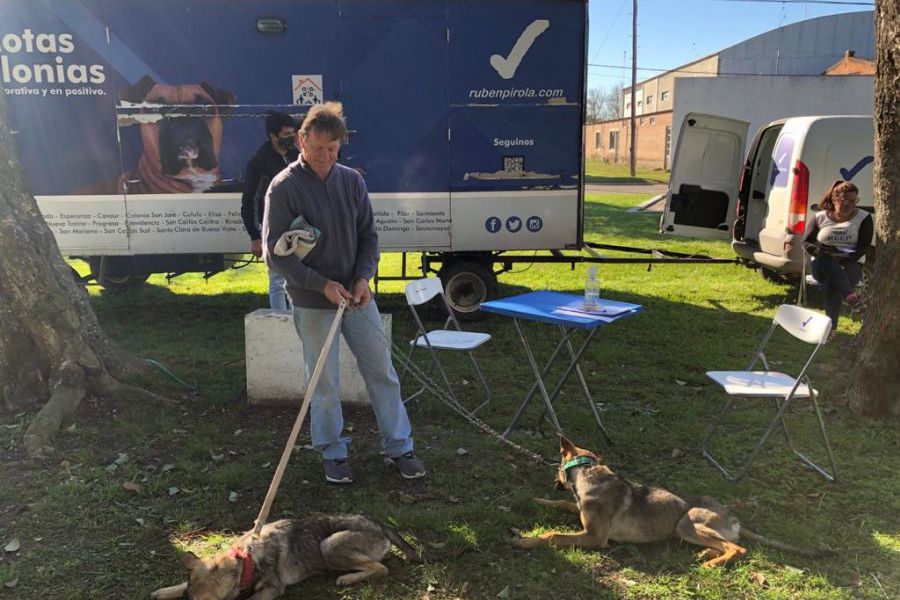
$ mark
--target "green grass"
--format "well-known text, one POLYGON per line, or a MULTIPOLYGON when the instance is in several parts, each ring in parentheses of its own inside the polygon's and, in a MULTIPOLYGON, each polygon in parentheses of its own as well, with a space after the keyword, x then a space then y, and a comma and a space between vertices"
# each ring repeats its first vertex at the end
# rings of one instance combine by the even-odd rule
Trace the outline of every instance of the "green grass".
POLYGON ((669 172, 664 170, 641 167, 637 167, 633 178, 630 174, 630 168, 628 163, 609 163, 598 160, 587 160, 585 164, 585 181, 589 184, 645 184, 668 183, 669 177, 669 172))
MULTIPOLYGON (((529 532, 578 526, 573 516, 534 506, 531 496, 563 497, 552 490, 554 467, 534 464, 468 425, 431 396, 410 408, 418 448, 430 471, 427 479, 405 483, 380 454, 370 409, 346 408, 358 483, 344 489, 325 485, 316 453, 301 448, 293 455, 271 517, 301 516, 311 511, 361 511, 393 523, 423 546, 461 553, 455 558, 417 566, 390 557, 388 578, 348 589, 336 589, 332 577, 317 577, 288 590, 284 598, 440 599, 545 598, 883 598, 900 596, 900 476, 896 470, 897 422, 875 423, 855 417, 841 404, 843 354, 859 322, 843 318, 837 344, 829 345, 811 374, 825 401, 827 420, 841 480, 831 485, 796 464, 777 435, 743 482, 728 484, 698 455, 698 441, 725 397, 703 377, 708 368, 742 368, 780 303, 794 294, 790 286, 771 284, 748 269, 726 265, 600 265, 604 296, 644 304, 645 312, 601 331, 584 361, 585 375, 616 444, 605 445, 593 426, 576 384, 567 386, 558 404, 561 423, 574 440, 598 451, 625 476, 688 494, 710 494, 733 506, 743 522, 760 533, 798 545, 840 548, 836 557, 809 559, 748 543, 749 558, 736 566, 710 571, 699 568, 692 547, 676 542, 647 545, 618 544, 604 550, 516 550, 508 543, 510 526, 529 532)), ((20 460, 21 434, 31 414, 0 417, 0 545, 19 537, 22 549, 0 558, 0 598, 34 599, 145 598, 151 590, 182 580, 177 553, 187 549, 206 555, 226 546, 234 534, 251 527, 295 415, 293 409, 251 407, 235 399, 244 379, 243 315, 267 303, 265 272, 257 265, 211 278, 187 275, 168 282, 156 275, 141 289, 117 294, 90 287, 91 301, 106 332, 132 354, 160 361, 195 391, 154 370, 137 382, 179 401, 178 408, 88 399, 55 440, 56 454, 39 464, 20 460), (143 485, 140 495, 131 495, 120 486, 130 480, 143 485)), ((588 240, 729 256, 728 244, 663 238, 655 233, 656 216, 624 212, 644 198, 627 195, 590 197, 585 213, 588 240)), ((494 402, 482 415, 491 426, 502 430, 528 387, 530 374, 510 321, 492 317, 476 325, 494 337, 478 354, 494 393, 494 402)), ((501 276, 501 296, 535 288, 580 292, 587 269, 535 264, 501 276)), ((770 407, 748 403, 728 425, 716 448, 732 456, 747 448, 770 407)), ((550 457, 555 450, 555 440, 533 405, 511 439, 550 457)), ((397 281, 381 285, 380 308, 394 314, 394 340, 408 340, 414 328, 397 281)), ((812 414, 802 406, 789 415, 799 444, 816 451, 812 414)), ((446 363, 461 394, 471 402, 476 389, 463 363, 446 363)), ((538 352, 545 356, 553 341, 548 327, 533 323, 526 331, 538 352)), ((399 255, 382 259, 387 272, 399 272, 399 255)), ((797 360, 779 358, 786 369, 797 360)))

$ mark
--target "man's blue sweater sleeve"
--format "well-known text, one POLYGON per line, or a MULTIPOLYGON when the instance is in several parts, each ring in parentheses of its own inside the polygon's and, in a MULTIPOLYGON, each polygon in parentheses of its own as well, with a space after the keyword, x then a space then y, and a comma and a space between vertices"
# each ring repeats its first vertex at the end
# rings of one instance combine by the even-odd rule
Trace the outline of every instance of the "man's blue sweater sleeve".
POLYGON ((373 211, 365 183, 362 177, 358 177, 357 183, 359 187, 358 198, 359 205, 357 215, 357 253, 355 261, 353 279, 363 278, 370 280, 375 276, 379 259, 378 236, 375 226, 373 211))

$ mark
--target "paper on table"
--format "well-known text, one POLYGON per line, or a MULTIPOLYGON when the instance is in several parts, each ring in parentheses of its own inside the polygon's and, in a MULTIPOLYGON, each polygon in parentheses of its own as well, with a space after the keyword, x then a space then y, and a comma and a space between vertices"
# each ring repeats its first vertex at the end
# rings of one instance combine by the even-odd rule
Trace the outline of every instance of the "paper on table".
POLYGON ((561 306, 551 312, 555 314, 571 316, 593 321, 600 321, 608 323, 612 322, 615 318, 597 313, 591 313, 579 310, 572 309, 565 306, 561 306))
POLYGON ((583 302, 579 300, 559 307, 553 312, 562 311, 588 317, 603 316, 610 317, 619 315, 635 310, 630 306, 625 306, 600 303, 596 309, 586 310, 583 306, 583 302))

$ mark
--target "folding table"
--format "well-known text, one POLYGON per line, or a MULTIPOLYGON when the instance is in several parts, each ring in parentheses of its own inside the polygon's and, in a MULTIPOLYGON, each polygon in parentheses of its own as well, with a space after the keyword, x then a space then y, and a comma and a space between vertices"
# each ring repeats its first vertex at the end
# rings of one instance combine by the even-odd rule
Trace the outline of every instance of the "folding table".
POLYGON ((504 433, 504 438, 513 430, 533 397, 536 390, 540 391, 548 415, 557 432, 562 431, 553 406, 564 384, 574 369, 577 375, 592 413, 599 429, 606 438, 611 438, 603 425, 579 364, 600 326, 610 324, 641 311, 643 307, 639 305, 604 299, 600 299, 601 312, 595 313, 582 311, 582 296, 550 291, 538 291, 481 303, 481 310, 506 316, 512 318, 534 376, 535 380, 504 433), (539 369, 534 354, 522 328, 522 321, 533 321, 557 326, 561 337, 543 369, 539 369), (544 380, 557 358, 561 356, 564 345, 567 349, 570 359, 559 381, 549 394, 544 380), (577 351, 573 348, 572 339, 579 331, 584 331, 586 336, 577 351))

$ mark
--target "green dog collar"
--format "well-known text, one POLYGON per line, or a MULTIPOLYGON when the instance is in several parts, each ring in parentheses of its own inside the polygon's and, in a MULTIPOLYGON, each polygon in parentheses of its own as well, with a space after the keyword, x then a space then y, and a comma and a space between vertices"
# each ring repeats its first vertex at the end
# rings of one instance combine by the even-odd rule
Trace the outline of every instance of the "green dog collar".
POLYGON ((563 471, 567 472, 571 469, 580 466, 592 466, 595 461, 593 458, 586 456, 579 456, 566 461, 563 465, 563 471))

